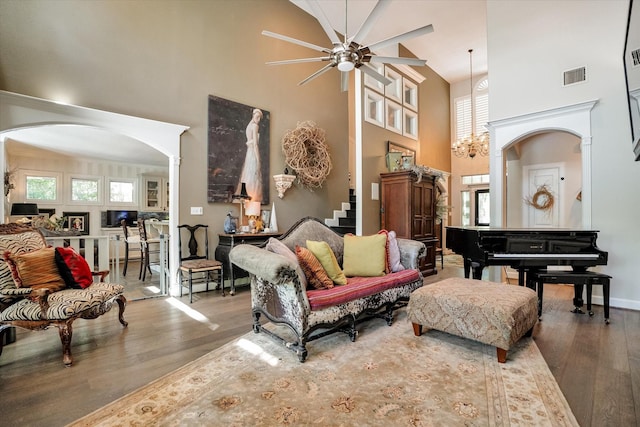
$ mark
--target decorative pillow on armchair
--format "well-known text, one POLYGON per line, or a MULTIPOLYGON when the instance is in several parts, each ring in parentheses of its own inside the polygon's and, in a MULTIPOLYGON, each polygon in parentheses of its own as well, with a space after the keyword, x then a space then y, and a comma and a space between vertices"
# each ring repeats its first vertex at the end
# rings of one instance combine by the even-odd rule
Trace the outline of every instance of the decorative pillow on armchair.
POLYGON ((10 268, 16 287, 29 287, 36 289, 47 288, 54 292, 65 288, 65 283, 58 270, 55 260, 55 248, 43 248, 34 251, 16 255, 7 250, 4 254, 4 258, 10 268))
POLYGON ((55 250, 55 261, 60 274, 67 286, 71 288, 88 288, 93 282, 93 277, 91 269, 85 259, 72 248, 56 247, 55 250))

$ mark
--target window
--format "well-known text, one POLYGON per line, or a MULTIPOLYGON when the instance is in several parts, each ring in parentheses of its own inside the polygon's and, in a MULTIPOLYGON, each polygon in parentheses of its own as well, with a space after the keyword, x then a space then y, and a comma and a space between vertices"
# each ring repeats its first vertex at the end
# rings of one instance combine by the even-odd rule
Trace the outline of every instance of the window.
POLYGON ((398 104, 388 99, 385 99, 386 115, 386 129, 402 134, 403 119, 402 114, 402 107, 398 104))
POLYGON ((62 174, 53 172, 29 170, 20 170, 18 182, 24 185, 25 202, 35 202, 56 203, 60 201, 59 190, 59 184, 62 178, 62 174))
POLYGON ((402 77, 399 73, 389 68, 385 68, 385 76, 392 82, 385 86, 385 96, 398 102, 403 102, 403 92, 402 77))
POLYGON ((384 126, 384 97, 381 95, 368 89, 365 89, 365 121, 375 124, 379 126, 384 126))
POLYGON ((136 183, 135 180, 111 179, 109 182, 109 202, 116 204, 133 204, 136 199, 135 194, 136 183))
POLYGON ((490 189, 483 189, 475 191, 475 226, 490 226, 490 189))
POLYGON ((476 185, 485 184, 489 183, 490 178, 490 174, 481 174, 479 175, 470 175, 462 176, 461 179, 461 183, 464 185, 476 185))
POLYGON ((79 178, 71 177, 71 201, 74 202, 94 204, 100 202, 100 178, 79 178))
POLYGON ((417 114, 413 111, 403 108, 404 120, 403 135, 409 137, 413 139, 417 139, 418 135, 418 119, 417 114))
POLYGON ((488 113, 489 106, 488 89, 488 79, 486 78, 477 83, 475 88, 474 99, 475 108, 474 109, 474 116, 475 122, 472 130, 471 125, 471 96, 466 96, 455 99, 454 104, 455 128, 455 141, 467 136, 473 131, 477 135, 487 131, 488 113))

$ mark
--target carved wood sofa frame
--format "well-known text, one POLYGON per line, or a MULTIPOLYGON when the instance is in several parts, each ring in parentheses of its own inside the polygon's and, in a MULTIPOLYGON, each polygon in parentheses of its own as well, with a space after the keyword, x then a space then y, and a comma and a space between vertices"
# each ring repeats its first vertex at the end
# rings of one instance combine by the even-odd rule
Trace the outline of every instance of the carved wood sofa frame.
POLYGON ((16 224, 0 224, 0 355, 2 354, 3 344, 11 328, 16 327, 32 330, 44 330, 52 326, 58 328, 62 346, 64 366, 70 367, 73 361, 71 353, 72 324, 77 318, 94 319, 109 311, 115 302, 119 307, 118 320, 125 328, 128 324, 123 317, 126 304, 126 300, 123 294, 124 289, 122 285, 103 282, 109 271, 92 272, 94 276, 100 277, 100 283, 95 283, 84 289, 65 289, 61 291, 53 292, 46 288, 36 289, 16 287, 11 276, 11 272, 2 255, 8 250, 16 254, 25 253, 46 247, 46 240, 38 230, 16 224))
MULTIPOLYGON (((388 325, 392 324, 394 310, 406 304, 412 291, 422 286, 423 280, 422 275, 418 273, 418 279, 389 288, 377 293, 365 296, 359 298, 355 296, 349 301, 322 309, 312 310, 305 290, 302 285, 295 265, 286 257, 252 245, 238 245, 231 250, 230 259, 234 264, 248 272, 250 276, 253 323, 254 333, 264 332, 297 354, 300 362, 304 362, 308 354, 306 343, 338 331, 347 333, 353 342, 357 336, 357 325, 362 321, 375 317, 383 318, 388 325), (260 319, 262 315, 275 324, 285 325, 297 336, 294 341, 288 340, 262 325, 260 319)), ((305 246, 307 240, 326 241, 341 264, 343 253, 343 237, 335 232, 315 218, 307 217, 299 221, 278 239, 294 251, 296 245, 305 246)), ((405 268, 418 270, 418 261, 425 253, 425 247, 421 242, 405 239, 398 239, 401 255, 401 262, 405 268)))

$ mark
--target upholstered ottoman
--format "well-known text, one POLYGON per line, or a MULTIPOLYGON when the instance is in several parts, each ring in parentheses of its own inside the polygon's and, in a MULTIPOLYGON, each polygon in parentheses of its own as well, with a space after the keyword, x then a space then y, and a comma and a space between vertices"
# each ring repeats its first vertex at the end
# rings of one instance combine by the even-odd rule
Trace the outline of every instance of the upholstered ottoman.
POLYGON ((499 362, 504 363, 510 347, 524 335, 530 336, 533 328, 538 319, 537 308, 538 303, 536 293, 532 290, 525 287, 461 278, 449 278, 420 288, 411 293, 407 310, 408 318, 413 324, 415 336, 421 336, 423 327, 478 341, 496 347, 499 362))

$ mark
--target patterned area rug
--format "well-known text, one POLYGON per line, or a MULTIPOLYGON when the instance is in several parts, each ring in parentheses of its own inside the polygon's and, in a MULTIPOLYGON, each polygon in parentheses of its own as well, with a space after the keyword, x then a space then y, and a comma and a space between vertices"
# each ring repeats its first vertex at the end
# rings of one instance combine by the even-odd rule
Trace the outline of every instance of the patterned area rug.
POLYGON ((265 335, 251 332, 150 384, 75 422, 74 426, 125 426, 136 425, 189 426, 193 425, 256 426, 306 425, 359 426, 508 426, 512 425, 559 426, 578 426, 566 401, 533 340, 525 337, 509 352, 507 363, 499 364, 493 347, 434 331, 415 337, 404 310, 400 310, 391 328, 382 319, 373 319, 361 325, 358 339, 352 343, 346 334, 337 333, 308 344, 309 356, 305 363, 299 363, 296 356, 265 335))

